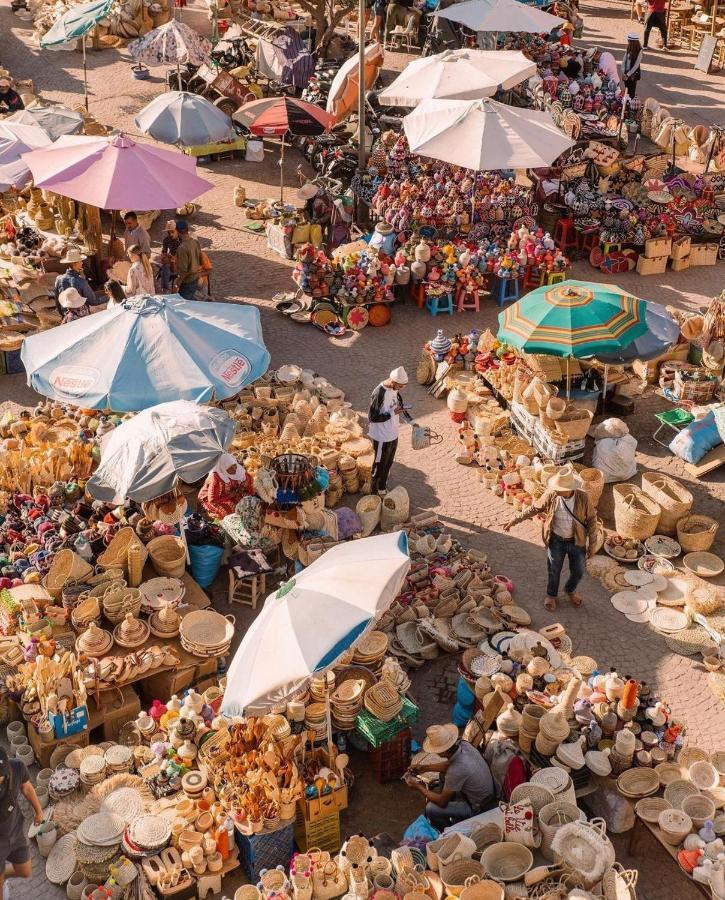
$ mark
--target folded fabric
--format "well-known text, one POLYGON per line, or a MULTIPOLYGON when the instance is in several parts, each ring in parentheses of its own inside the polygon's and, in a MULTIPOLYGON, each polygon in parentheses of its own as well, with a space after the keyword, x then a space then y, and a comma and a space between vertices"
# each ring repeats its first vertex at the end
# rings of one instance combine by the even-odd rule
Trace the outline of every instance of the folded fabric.
MULTIPOLYGON (((719 430, 715 414, 712 410, 700 420, 693 422, 678 433, 669 444, 669 448, 673 454, 691 464, 696 464, 711 450, 723 442, 723 438, 719 430)), ((722 412, 718 418, 722 418, 722 412)))

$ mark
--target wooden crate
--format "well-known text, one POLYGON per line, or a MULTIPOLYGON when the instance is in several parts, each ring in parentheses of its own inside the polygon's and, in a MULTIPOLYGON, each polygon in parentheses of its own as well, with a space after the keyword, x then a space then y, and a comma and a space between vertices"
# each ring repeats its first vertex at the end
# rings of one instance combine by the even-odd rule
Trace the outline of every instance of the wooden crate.
POLYGON ((137 718, 141 708, 140 699, 131 685, 126 685, 121 690, 121 697, 120 701, 117 693, 103 695, 102 705, 103 716, 100 725, 103 741, 117 741, 121 727, 126 723, 137 718))
POLYGON ((666 271, 667 263, 669 259, 669 255, 655 257, 639 256, 636 268, 639 274, 645 276, 647 275, 662 274, 666 271))
POLYGON ((341 843, 340 818, 339 812, 313 822, 307 821, 298 808, 294 831, 296 845, 301 852, 305 852, 311 847, 316 847, 324 851, 335 853, 340 849, 341 843))
POLYGON ((644 256, 649 259, 665 256, 669 256, 672 248, 672 240, 669 238, 653 238, 646 241, 645 246, 644 256))

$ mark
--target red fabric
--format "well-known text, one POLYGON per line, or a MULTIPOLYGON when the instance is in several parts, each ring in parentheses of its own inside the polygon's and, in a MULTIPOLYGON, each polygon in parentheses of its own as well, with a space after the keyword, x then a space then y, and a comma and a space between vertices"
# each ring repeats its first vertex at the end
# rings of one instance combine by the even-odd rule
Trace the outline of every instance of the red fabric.
POLYGON ((527 781, 527 777, 526 764, 520 755, 514 755, 508 763, 505 776, 502 782, 501 789, 503 798, 508 801, 514 788, 527 781))
POLYGON ((199 501, 207 512, 212 517, 220 519, 227 515, 234 513, 237 504, 244 495, 245 491, 244 483, 236 481, 231 481, 226 485, 217 473, 212 472, 207 478, 198 495, 199 501))
POLYGON ((649 11, 654 12, 664 12, 667 4, 667 0, 648 0, 648 7, 649 11))

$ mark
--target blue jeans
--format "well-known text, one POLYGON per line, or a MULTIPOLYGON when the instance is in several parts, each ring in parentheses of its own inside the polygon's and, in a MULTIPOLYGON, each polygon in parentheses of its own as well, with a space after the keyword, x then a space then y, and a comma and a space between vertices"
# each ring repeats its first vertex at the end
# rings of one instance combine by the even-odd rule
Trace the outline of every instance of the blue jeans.
POLYGON ((158 272, 159 279, 163 290, 170 290, 172 279, 172 275, 171 266, 167 263, 160 265, 158 272))
POLYGON ((198 288, 198 280, 194 280, 178 285, 177 291, 185 300, 193 300, 198 288))
POLYGON ((564 588, 566 593, 573 593, 583 577, 585 570, 586 554, 585 549, 576 545, 573 539, 566 540, 552 532, 547 550, 547 570, 548 574, 547 589, 547 595, 554 598, 558 596, 560 579, 565 558, 568 556, 569 562, 569 575, 564 588))

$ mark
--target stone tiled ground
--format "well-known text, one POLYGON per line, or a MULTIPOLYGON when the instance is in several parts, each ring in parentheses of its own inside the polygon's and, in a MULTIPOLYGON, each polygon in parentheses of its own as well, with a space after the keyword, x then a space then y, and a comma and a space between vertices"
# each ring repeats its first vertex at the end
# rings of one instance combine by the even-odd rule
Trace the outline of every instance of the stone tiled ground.
MULTIPOLYGON (((206 168, 203 174, 215 183, 193 221, 201 241, 212 250, 214 297, 235 302, 252 302, 259 308, 274 366, 291 360, 316 369, 346 390, 356 409, 365 410, 370 390, 392 367, 403 363, 413 373, 422 343, 432 337, 439 323, 448 328, 495 327, 497 309, 488 305, 479 315, 434 322, 410 304, 395 307, 390 328, 365 330, 343 341, 330 340, 310 326, 298 325, 275 315, 270 301, 275 292, 291 289, 290 263, 267 250, 264 239, 242 231, 243 217, 233 203, 233 187, 242 182, 249 197, 275 196, 278 183, 277 150, 269 149, 262 165, 223 161, 206 168)), ((392 480, 405 485, 416 508, 436 508, 449 530, 488 553, 495 568, 513 578, 517 602, 529 609, 537 626, 553 620, 540 606, 546 578, 538 526, 532 522, 505 535, 500 527, 510 514, 504 502, 481 489, 476 471, 458 466, 444 404, 413 384, 408 392, 417 420, 447 435, 444 444, 418 455, 408 448, 404 436, 392 480)), ((725 710, 707 688, 704 670, 691 660, 671 654, 660 636, 629 622, 613 610, 598 582, 586 579, 584 608, 577 612, 565 606, 555 613, 574 639, 576 650, 645 679, 664 692, 690 731, 690 740, 710 749, 725 744, 725 710)), ((673 107, 688 121, 725 124, 721 76, 704 76, 692 70, 693 57, 680 52, 667 55, 654 51, 647 55, 639 94, 656 96, 673 107)), ((41 53, 32 44, 29 26, 11 15, 6 0, 0 1, 0 61, 20 77, 33 77, 45 96, 74 105, 81 101, 82 75, 80 53, 41 53)), ((134 134, 133 117, 144 103, 163 89, 161 79, 133 81, 126 54, 108 51, 89 55, 91 108, 98 118, 134 134)), ((343 831, 388 831, 397 837, 421 809, 416 796, 394 785, 379 786, 371 779, 364 756, 355 753, 352 764, 360 776, 354 790, 352 807, 344 816, 343 831)), ((702 306, 723 284, 722 266, 646 278, 630 275, 622 279, 623 287, 646 298, 690 309, 702 306)), ((422 705, 422 717, 414 736, 421 738, 428 723, 449 719, 457 681, 453 658, 444 658, 414 674, 413 693, 422 705)), ((629 26, 629 4, 594 1, 581 5, 586 18, 585 41, 609 46, 619 59, 629 26)), ((628 423, 640 441, 639 464, 683 477, 682 466, 651 440, 653 412, 667 405, 653 394, 642 401, 628 423)), ((634 862, 641 870, 639 893, 650 900, 695 894, 681 878, 665 879, 649 848, 644 847, 634 862)), ((692 487, 699 511, 721 518, 724 475, 717 474, 692 487)), ((0 402, 32 405, 36 398, 18 375, 0 381, 0 402)), ((61 896, 42 879, 42 866, 36 864, 32 882, 12 885, 12 897, 61 896)), ((184 21, 205 29, 206 17, 194 7, 184 10, 184 21)), ((288 154, 286 185, 295 186, 295 155, 288 154)), ((391 54, 387 66, 399 70, 407 62, 405 54, 391 54)), ((251 612, 236 612, 240 635, 251 620, 251 612)), ((579 263, 575 274, 586 279, 595 275, 589 267, 579 263)), ((604 513, 610 512, 610 490, 602 500, 604 513)), ((224 607, 221 591, 214 604, 224 607)))

